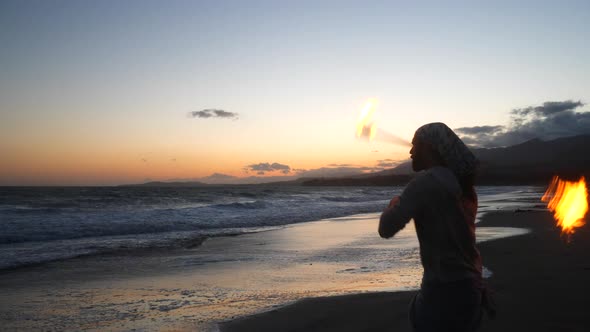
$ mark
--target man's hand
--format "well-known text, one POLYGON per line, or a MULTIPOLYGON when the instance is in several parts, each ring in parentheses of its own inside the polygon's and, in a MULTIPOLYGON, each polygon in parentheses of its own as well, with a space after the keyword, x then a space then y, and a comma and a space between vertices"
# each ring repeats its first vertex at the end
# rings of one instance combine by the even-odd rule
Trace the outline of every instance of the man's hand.
POLYGON ((389 208, 393 207, 395 205, 400 201, 400 197, 398 196, 396 196, 391 199, 389 204, 388 207, 389 208))

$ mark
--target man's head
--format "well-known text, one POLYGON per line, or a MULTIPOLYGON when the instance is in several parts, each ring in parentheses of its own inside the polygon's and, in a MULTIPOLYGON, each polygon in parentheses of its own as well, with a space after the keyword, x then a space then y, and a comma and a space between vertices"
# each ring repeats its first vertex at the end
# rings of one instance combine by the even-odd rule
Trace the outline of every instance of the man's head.
POLYGON ((423 170, 435 166, 445 166, 451 169, 457 177, 461 177, 474 174, 477 167, 478 161, 472 153, 455 133, 447 126, 443 123, 429 123, 417 129, 412 142, 413 146, 410 152, 412 159, 412 166, 415 171, 423 170))
POLYGON ((440 155, 432 145, 432 144, 414 137, 412 141, 412 147, 410 151, 410 155, 412 160, 412 169, 416 172, 430 168, 434 166, 445 165, 440 155))

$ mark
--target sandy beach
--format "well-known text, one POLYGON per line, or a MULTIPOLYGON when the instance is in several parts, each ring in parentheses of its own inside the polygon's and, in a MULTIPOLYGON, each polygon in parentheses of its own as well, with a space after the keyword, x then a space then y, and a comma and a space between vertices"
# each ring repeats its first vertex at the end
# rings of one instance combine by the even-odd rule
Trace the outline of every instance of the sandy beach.
MULTIPOLYGON (((488 281, 494 291, 499 313, 495 320, 484 319, 481 331, 587 331, 590 324, 590 317, 587 313, 590 306, 590 283, 590 229, 585 227, 577 231, 568 242, 560 234, 548 212, 493 212, 485 216, 478 227, 521 227, 531 229, 531 233, 478 244, 485 264, 494 273, 488 281)), ((415 291, 402 292, 378 293, 302 300, 292 305, 258 315, 238 319, 220 324, 223 332, 242 331, 410 331, 407 315, 408 304, 415 291)))
MULTIPOLYGON (((231 237, 211 238, 199 248, 86 257, 0 272, 0 319, 2 330, 217 331, 409 331, 406 306, 419 285, 421 274, 417 244, 412 223, 392 240, 379 239, 376 233, 377 214, 367 214, 294 225, 286 228, 231 237)), ((555 331, 583 331, 587 324, 588 292, 590 233, 586 227, 579 230, 568 244, 561 238, 548 212, 496 212, 487 214, 478 225, 478 242, 484 259, 484 264, 493 274, 489 281, 495 291, 500 313, 496 321, 484 321, 483 331, 519 331, 526 330, 555 331), (529 233, 512 227, 532 229, 529 233)))
POLYGON ((216 322, 269 310, 306 298, 387 290, 416 289, 421 273, 415 232, 411 224, 401 233, 397 241, 385 241, 376 236, 377 214, 373 213, 292 225, 284 228, 235 236, 209 238, 200 246, 189 249, 137 252, 126 254, 90 256, 0 272, 0 320, 4 329, 11 330, 51 329, 64 330, 183 330, 211 331, 217 329, 216 322))

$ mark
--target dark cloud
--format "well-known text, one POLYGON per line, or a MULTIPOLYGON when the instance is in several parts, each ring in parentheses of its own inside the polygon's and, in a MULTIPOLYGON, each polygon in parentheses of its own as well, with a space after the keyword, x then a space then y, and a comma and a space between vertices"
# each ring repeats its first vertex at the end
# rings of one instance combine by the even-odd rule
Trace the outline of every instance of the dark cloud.
POLYGON ((266 163, 261 163, 248 165, 243 168, 247 173, 251 171, 255 172, 259 175, 263 175, 267 172, 271 172, 278 171, 284 174, 290 174, 291 170, 290 166, 278 163, 270 163, 264 162, 266 163))
POLYGON ((371 173, 395 167, 404 161, 389 159, 384 159, 382 160, 378 160, 376 166, 362 166, 350 164, 329 164, 328 166, 315 169, 303 170, 299 170, 296 172, 298 176, 303 177, 343 177, 371 173))
POLYGON ((584 105, 581 101, 573 102, 575 101, 567 100, 569 101, 555 102, 545 102, 542 106, 538 106, 534 107, 530 106, 525 108, 517 109, 513 109, 511 112, 512 115, 519 116, 526 116, 530 115, 537 116, 546 116, 557 113, 570 110, 574 110, 575 108, 580 107, 584 105))
POLYGON ((576 109, 585 105, 580 101, 576 102, 569 100, 560 102, 546 102, 541 106, 532 106, 524 108, 515 109, 511 111, 511 123, 507 126, 486 126, 466 127, 454 129, 466 144, 476 147, 497 147, 518 144, 531 139, 538 138, 544 140, 549 140, 562 137, 586 134, 590 134, 590 112, 575 112, 576 109))
POLYGON ((301 177, 315 178, 322 177, 344 177, 370 173, 392 168, 400 164, 402 161, 390 159, 378 160, 378 166, 363 166, 351 164, 343 164, 333 163, 323 167, 312 169, 291 168, 290 166, 278 163, 269 163, 267 162, 255 164, 251 164, 243 167, 243 171, 247 173, 252 173, 258 176, 268 176, 267 173, 279 172, 283 174, 279 176, 274 176, 274 181, 281 181, 295 179, 301 177))
POLYGON ((321 168, 306 170, 297 174, 298 176, 303 177, 339 177, 355 175, 362 174, 369 170, 373 169, 369 167, 321 167, 321 168))
POLYGON ((473 127, 464 127, 455 129, 456 134, 471 135, 494 134, 504 129, 504 126, 477 126, 473 127))
POLYGON ((238 117, 238 113, 231 112, 219 109, 206 109, 199 111, 195 111, 189 112, 189 116, 195 118, 211 118, 213 117, 218 118, 222 118, 237 119, 238 117))
POLYGON ((386 168, 392 168, 399 165, 401 162, 398 160, 388 159, 384 159, 382 160, 378 160, 377 163, 377 167, 381 169, 386 168))

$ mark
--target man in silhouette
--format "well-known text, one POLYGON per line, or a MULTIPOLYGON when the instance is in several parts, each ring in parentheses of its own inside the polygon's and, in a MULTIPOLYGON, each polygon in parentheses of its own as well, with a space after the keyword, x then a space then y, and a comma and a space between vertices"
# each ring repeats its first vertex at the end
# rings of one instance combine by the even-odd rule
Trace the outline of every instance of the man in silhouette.
POLYGON ((478 161, 472 153, 451 129, 442 123, 430 123, 419 128, 413 137, 411 153, 413 171, 422 171, 406 187, 400 196, 393 198, 380 217, 379 233, 382 238, 391 238, 413 218, 420 246, 420 255, 424 271, 420 290, 410 304, 410 320, 414 331, 475 331, 479 326, 482 314, 482 298, 485 289, 482 280, 482 266, 480 254, 475 245, 475 220, 477 209, 477 197, 474 187, 474 179, 478 161))

